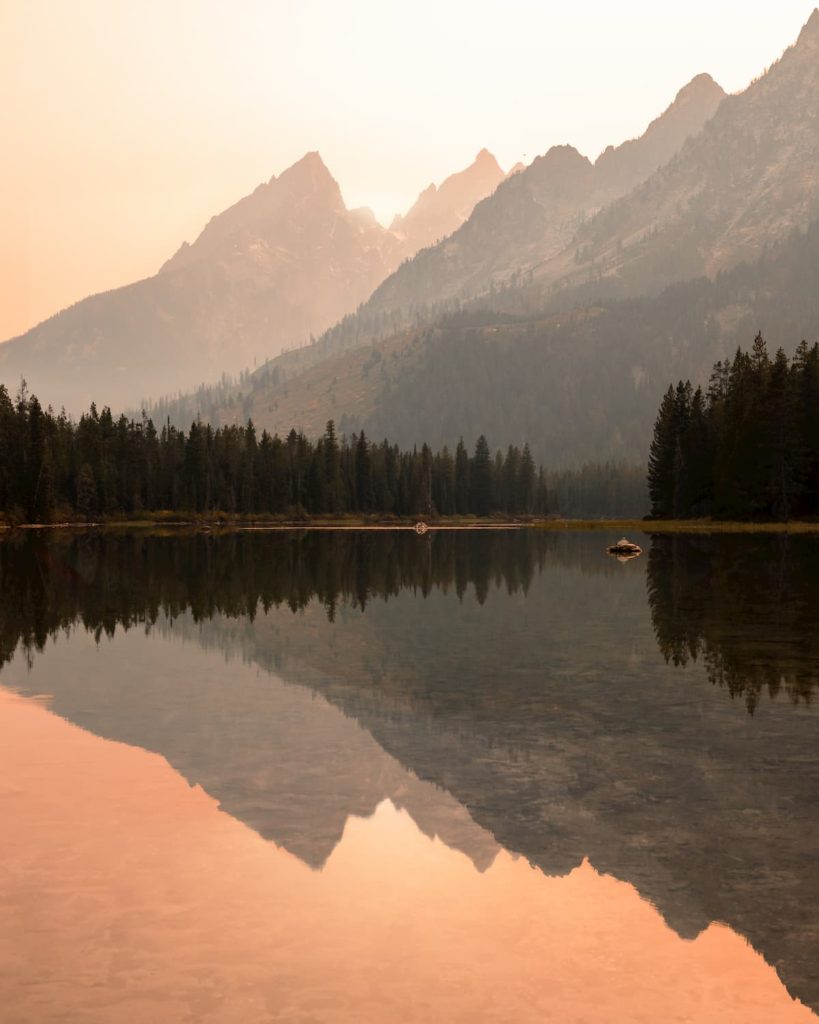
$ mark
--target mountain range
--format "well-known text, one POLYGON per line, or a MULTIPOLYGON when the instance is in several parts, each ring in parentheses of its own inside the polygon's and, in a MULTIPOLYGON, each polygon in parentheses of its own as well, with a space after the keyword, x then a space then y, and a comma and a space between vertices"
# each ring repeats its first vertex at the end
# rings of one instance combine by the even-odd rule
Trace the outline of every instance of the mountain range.
POLYGON ((695 78, 641 138, 604 152, 594 165, 567 146, 554 149, 500 185, 450 238, 421 251, 382 283, 364 305, 307 348, 276 358, 231 391, 201 392, 160 410, 183 424, 198 413, 218 423, 252 416, 257 425, 282 432, 294 425, 316 434, 331 416, 348 432, 360 429, 404 443, 450 444, 485 433, 495 445, 530 443, 538 459, 555 468, 608 459, 644 462, 658 400, 672 379, 689 377, 705 385, 712 365, 763 330, 773 348, 819 337, 819 174, 819 11, 815 11, 792 48, 741 94, 726 97, 706 75, 695 78))
POLYGON ((516 282, 530 274, 541 274, 544 263, 564 253, 584 223, 607 205, 638 187, 679 152, 689 138, 697 134, 716 112, 726 93, 705 73, 683 87, 667 110, 649 125, 642 137, 605 150, 594 164, 570 145, 554 146, 477 207, 467 222, 449 239, 419 255, 383 282, 366 305, 364 316, 377 311, 405 310, 411 316, 419 306, 433 306, 452 299, 467 299, 505 281, 516 282))
POLYGON ((260 363, 288 347, 303 344, 358 306, 389 273, 423 246, 451 232, 468 217, 475 203, 493 190, 505 175, 492 155, 483 149, 470 167, 423 191, 414 206, 388 230, 382 227, 368 208, 347 210, 339 186, 315 151, 210 220, 193 244, 185 243, 151 278, 83 300, 0 347, 0 378, 13 392, 22 376, 43 401, 78 414, 94 400, 120 409, 150 396, 172 393, 199 380, 213 382, 226 372, 233 373, 260 363))
POLYGON ((347 432, 362 430, 400 443, 447 444, 485 432, 493 445, 531 443, 535 456, 556 469, 602 458, 643 462, 658 401, 673 376, 706 382, 711 365, 762 329, 775 348, 819 336, 816 220, 819 216, 819 9, 782 57, 740 94, 728 96, 707 74, 697 75, 640 137, 604 151, 593 163, 570 146, 557 146, 505 177, 493 157, 483 150, 470 168, 422 192, 412 210, 383 229, 367 211, 350 211, 317 154, 312 154, 210 222, 193 245, 183 247, 154 278, 82 303, 0 348, 0 378, 13 385, 22 373, 45 400, 75 409, 94 399, 137 410, 140 396, 168 394, 228 371, 218 384, 149 404, 150 414, 186 427, 197 415, 216 424, 253 418, 258 428, 284 433, 294 426, 316 436, 331 417, 347 432), (287 348, 251 373, 249 367, 269 353, 287 348))
POLYGON ((815 172, 819 143, 819 11, 815 11, 790 50, 742 93, 728 97, 707 75, 700 75, 682 89, 668 110, 638 139, 604 152, 593 165, 570 146, 554 147, 476 207, 470 219, 448 240, 421 253, 380 285, 347 332, 361 338, 368 320, 374 337, 379 319, 401 310, 407 323, 419 312, 451 309, 474 297, 512 285, 526 288, 543 305, 570 307, 580 298, 653 293, 670 283, 703 275, 712 276, 741 262, 750 262, 819 215, 819 176, 815 172))
MULTIPOLYGON (((494 156, 484 148, 478 154, 473 164, 468 169, 449 176, 438 188, 433 182, 421 193, 413 206, 405 216, 396 215, 389 229, 414 253, 437 242, 455 231, 468 220, 476 204, 487 196, 491 195, 504 178, 504 174, 494 156)), ((517 165, 509 172, 510 176, 518 171, 522 165, 517 165)))

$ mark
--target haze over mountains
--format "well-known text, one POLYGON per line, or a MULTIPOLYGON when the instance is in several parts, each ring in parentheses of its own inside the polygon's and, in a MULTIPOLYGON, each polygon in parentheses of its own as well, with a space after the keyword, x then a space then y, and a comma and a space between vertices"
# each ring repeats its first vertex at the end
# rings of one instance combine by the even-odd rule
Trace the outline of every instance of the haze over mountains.
POLYGON ((779 62, 741 94, 725 98, 708 76, 697 76, 640 139, 603 153, 594 166, 569 147, 557 147, 499 186, 449 239, 422 251, 379 286, 367 303, 309 348, 281 356, 230 393, 201 393, 162 410, 183 423, 198 412, 217 422, 252 416, 259 426, 281 431, 295 424, 314 434, 331 415, 347 432, 364 428, 372 437, 387 435, 404 445, 427 441, 437 446, 486 433, 494 446, 529 441, 537 458, 554 467, 608 459, 644 462, 659 398, 672 378, 687 377, 706 384, 712 364, 763 330, 774 349, 819 337, 819 236, 811 224, 819 215, 819 78, 819 10, 779 62))
POLYGON ((578 237, 584 247, 584 264, 594 264, 598 273, 619 279, 625 291, 632 293, 701 274, 711 276, 742 261, 755 261, 765 249, 785 240, 791 232, 819 216, 819 176, 816 171, 819 154, 819 13, 816 9, 793 47, 744 93, 728 98, 708 125, 675 160, 639 189, 588 224, 578 237))
POLYGON ((708 75, 700 75, 682 89, 668 109, 649 126, 640 138, 606 150, 594 164, 571 146, 554 146, 477 207, 469 220, 452 238, 417 257, 381 285, 367 305, 366 315, 378 310, 410 310, 456 298, 468 298, 515 276, 536 271, 544 261, 565 250, 584 221, 604 206, 633 189, 674 156, 689 137, 697 133, 713 115, 726 94, 708 75))
MULTIPOLYGON (((527 168, 516 167, 493 193, 503 174, 492 156, 483 150, 471 168, 446 180, 438 190, 427 188, 408 215, 393 222, 392 229, 418 247, 457 226, 458 230, 402 265, 376 291, 355 316, 344 321, 313 346, 286 354, 279 364, 288 377, 299 368, 403 326, 418 316, 426 317, 443 300, 460 300, 485 290, 499 275, 517 284, 536 262, 566 244, 586 217, 645 178, 674 155, 690 136, 698 131, 712 115, 726 94, 708 75, 700 75, 680 91, 671 106, 649 126, 641 138, 607 149, 594 165, 570 146, 554 147, 527 168), (458 212, 475 206, 471 216, 458 228, 458 212), (474 205, 481 192, 489 197, 474 205)), ((254 412, 266 426, 289 429, 282 424, 254 406, 254 412)), ((172 418, 187 418, 188 406, 178 415, 171 409, 172 418)), ((216 410, 202 410, 207 417, 216 410)))
POLYGON ((570 146, 557 146, 505 178, 495 159, 483 150, 470 168, 423 192, 409 213, 382 229, 367 211, 346 211, 337 186, 315 153, 213 220, 192 246, 184 246, 151 280, 81 303, 0 349, 0 378, 13 385, 22 373, 47 401, 81 409, 93 396, 118 408, 247 368, 267 352, 290 348, 236 383, 225 382, 153 406, 151 414, 187 427, 197 415, 216 424, 253 418, 258 428, 284 433, 294 426, 316 436, 331 417, 347 432, 360 429, 401 443, 449 444, 485 432, 493 445, 532 443, 534 455, 554 468, 607 458, 643 462, 660 394, 677 375, 705 382, 712 363, 763 329, 774 348, 819 336, 817 233, 809 227, 819 215, 819 11, 815 11, 792 48, 742 94, 729 96, 705 73, 693 78, 640 138, 606 149, 594 164, 570 146), (323 327, 330 327, 314 344, 292 347, 323 327))
MULTIPOLYGON (((406 243, 413 253, 448 236, 468 220, 476 204, 485 197, 491 195, 505 176, 494 156, 484 148, 478 154, 473 164, 468 168, 449 177, 437 188, 433 182, 419 196, 415 204, 405 216, 396 215, 389 229, 406 243)), ((516 165, 509 173, 515 173, 521 166, 516 165)))
POLYGON ((382 228, 369 209, 347 210, 338 185, 317 152, 313 152, 212 219, 192 244, 184 243, 154 277, 82 301, 0 347, 0 378, 13 391, 22 375, 44 402, 80 413, 92 400, 119 408, 136 404, 144 397, 172 392, 201 380, 215 381, 225 372, 236 373, 319 334, 357 306, 404 259, 461 224, 476 203, 503 179, 502 169, 485 149, 470 167, 446 180, 438 190, 431 184, 404 218, 397 218, 395 230, 382 228))
POLYGON ((543 300, 556 290, 606 282, 609 294, 637 294, 655 290, 669 283, 729 268, 744 260, 752 260, 819 214, 819 176, 815 172, 819 143, 816 109, 819 92, 819 9, 784 56, 742 94, 729 97, 705 74, 693 79, 641 138, 605 151, 594 165, 571 147, 554 147, 478 206, 467 224, 452 238, 403 267, 379 287, 360 315, 373 322, 386 311, 403 310, 405 315, 455 299, 465 300, 507 283, 532 280, 543 300))

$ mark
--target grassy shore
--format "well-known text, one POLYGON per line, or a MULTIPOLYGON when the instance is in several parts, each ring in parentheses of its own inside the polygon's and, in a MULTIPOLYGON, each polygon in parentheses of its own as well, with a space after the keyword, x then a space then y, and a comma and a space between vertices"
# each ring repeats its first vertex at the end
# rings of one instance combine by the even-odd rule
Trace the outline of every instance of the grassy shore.
MULTIPOLYGON (((97 529, 109 531, 134 530, 200 530, 204 531, 273 530, 414 530, 419 519, 415 517, 343 516, 317 516, 304 519, 230 515, 223 513, 187 516, 179 513, 159 512, 135 518, 110 517, 94 522, 68 521, 45 524, 11 524, 0 519, 0 531, 54 529, 76 530, 97 529)), ((759 522, 725 522, 706 519, 683 520, 520 518, 453 516, 449 517, 430 517, 424 521, 430 530, 473 530, 530 528, 552 531, 599 531, 648 534, 653 533, 707 534, 722 533, 819 533, 819 521, 759 522)))
POLYGON ((673 534, 677 533, 684 534, 700 533, 704 534, 725 533, 819 533, 819 521, 752 522, 748 521, 723 521, 707 519, 687 520, 598 519, 591 520, 571 519, 555 519, 533 523, 537 528, 558 531, 591 530, 673 534))
POLYGON ((46 523, 9 523, 0 519, 0 530, 56 530, 83 530, 92 529, 110 531, 130 530, 193 529, 205 531, 268 530, 415 530, 418 523, 423 522, 430 529, 514 529, 542 522, 529 519, 510 519, 498 517, 481 518, 472 516, 430 517, 426 519, 419 517, 340 515, 325 515, 294 519, 279 516, 230 515, 223 513, 186 515, 178 512, 157 512, 138 517, 108 517, 93 521, 69 520, 46 523))

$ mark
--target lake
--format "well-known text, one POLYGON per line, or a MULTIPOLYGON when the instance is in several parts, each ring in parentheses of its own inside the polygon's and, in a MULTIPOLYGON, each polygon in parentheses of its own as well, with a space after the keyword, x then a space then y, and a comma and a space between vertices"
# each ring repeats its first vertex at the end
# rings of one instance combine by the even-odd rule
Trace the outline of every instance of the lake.
POLYGON ((819 619, 819 537, 756 534, 639 537, 645 554, 624 564, 604 553, 615 534, 508 531, 147 533, 33 531, 0 540, 0 1013, 3 1024, 53 1022, 596 1022, 798 1022, 815 1020, 819 1009, 819 619))

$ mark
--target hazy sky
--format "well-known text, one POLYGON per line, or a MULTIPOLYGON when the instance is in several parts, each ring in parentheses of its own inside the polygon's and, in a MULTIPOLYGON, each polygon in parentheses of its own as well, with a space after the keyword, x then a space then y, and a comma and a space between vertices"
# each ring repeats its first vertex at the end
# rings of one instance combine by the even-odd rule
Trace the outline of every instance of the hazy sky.
POLYGON ((736 3, 732 0, 689 0, 684 4, 645 0, 577 0, 558 4, 537 0, 0 0, 0 100, 3 118, 0 169, 0 339, 22 330, 83 296, 152 274, 184 239, 192 240, 208 218, 312 149, 319 149, 350 205, 370 205, 383 222, 409 205, 422 188, 469 163, 483 145, 506 167, 568 141, 593 158, 602 148, 640 133, 693 75, 707 70, 729 91, 741 90, 795 40, 816 0, 736 3))

